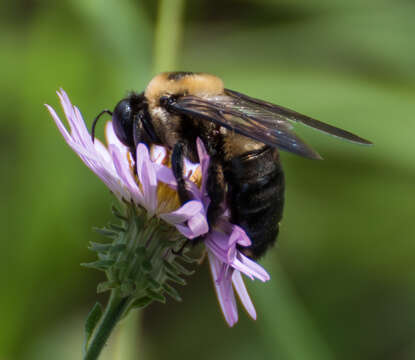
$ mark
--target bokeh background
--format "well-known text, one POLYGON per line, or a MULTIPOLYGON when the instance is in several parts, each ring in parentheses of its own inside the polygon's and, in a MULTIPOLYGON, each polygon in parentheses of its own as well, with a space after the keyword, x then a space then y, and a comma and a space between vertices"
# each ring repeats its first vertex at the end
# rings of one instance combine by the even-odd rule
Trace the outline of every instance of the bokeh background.
MULTIPOLYGON (((69 0, 57 1, 27 0, 0 2, 0 184, 1 198, 0 285, 0 360, 80 359, 84 319, 97 298, 104 303, 107 295, 95 295, 96 284, 103 279, 100 273, 78 266, 95 258, 87 249, 87 242, 101 239, 91 228, 111 221, 110 208, 114 200, 102 183, 81 163, 63 140, 42 104, 59 105, 54 91, 63 86, 89 123, 102 108, 112 107, 129 89, 141 90, 163 64, 162 54, 177 51, 177 70, 204 71, 223 77, 227 87, 295 109, 374 141, 374 147, 360 147, 299 127, 298 132, 325 157, 324 161, 310 161, 286 153, 282 154, 287 180, 286 208, 278 244, 262 262, 273 278, 268 284, 247 282, 259 316, 255 323, 241 310, 240 321, 232 330, 226 326, 218 307, 206 262, 182 290, 184 302, 151 305, 140 317, 130 320, 140 331, 131 337, 142 359, 321 359, 415 359, 415 146, 415 3, 410 0, 218 0, 186 1, 181 22, 169 25, 183 30, 178 42, 157 35, 158 2, 133 0, 69 0)), ((108 345, 103 359, 116 359, 115 345, 108 345)), ((118 359, 127 359, 129 355, 118 355, 118 359)))

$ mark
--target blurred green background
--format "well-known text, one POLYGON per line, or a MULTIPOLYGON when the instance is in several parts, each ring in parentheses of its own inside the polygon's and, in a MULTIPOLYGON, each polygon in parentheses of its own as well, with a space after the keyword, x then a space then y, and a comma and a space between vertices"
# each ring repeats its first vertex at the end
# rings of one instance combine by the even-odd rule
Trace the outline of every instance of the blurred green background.
MULTIPOLYGON (((227 87, 292 108, 372 140, 375 147, 358 147, 307 129, 297 131, 325 157, 325 161, 310 161, 286 153, 282 155, 287 179, 286 208, 278 244, 262 262, 273 278, 266 284, 247 281, 259 318, 254 323, 240 310, 240 322, 229 330, 220 313, 206 262, 182 290, 184 302, 151 305, 141 316, 136 344, 142 359, 335 359, 415 359, 415 167, 414 163, 415 105, 415 2, 410 0, 231 0, 206 0, 185 2, 177 70, 210 72, 223 78, 227 87)), ((63 140, 42 104, 59 107, 55 92, 61 85, 80 108, 89 125, 100 109, 111 107, 131 89, 142 90, 154 74, 154 54, 171 42, 156 39, 157 1, 122 0, 2 1, 0 11, 0 125, 1 253, 0 272, 1 294, 0 359, 80 359, 84 318, 98 297, 104 303, 107 296, 96 296, 95 289, 102 274, 78 265, 95 259, 87 249, 87 242, 101 239, 91 228, 111 220, 110 209, 113 199, 103 184, 81 163, 63 140)), ((110 344, 103 359, 113 359, 110 344)))

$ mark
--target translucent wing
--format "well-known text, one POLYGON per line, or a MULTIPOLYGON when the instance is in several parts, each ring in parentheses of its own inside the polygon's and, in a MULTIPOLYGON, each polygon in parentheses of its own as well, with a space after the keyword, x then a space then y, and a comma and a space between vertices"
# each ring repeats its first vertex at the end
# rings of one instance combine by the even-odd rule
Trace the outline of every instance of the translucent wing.
POLYGON ((320 121, 299 113, 287 108, 257 99, 248 96, 232 90, 225 89, 225 93, 234 99, 235 103, 239 103, 249 107, 249 106, 262 108, 268 112, 274 114, 275 119, 285 121, 287 120, 300 123, 328 134, 345 140, 365 145, 371 145, 371 142, 345 130, 335 127, 320 121))
POLYGON ((189 116, 214 122, 222 126, 271 146, 278 147, 282 149, 308 158, 321 159, 320 155, 309 146, 292 131, 292 124, 287 120, 299 121, 308 125, 336 136, 343 137, 346 133, 349 141, 351 135, 354 141, 362 143, 362 139, 357 136, 284 108, 259 100, 247 97, 248 96, 229 90, 225 90, 225 94, 208 97, 200 97, 189 95, 182 96, 177 98, 170 98, 165 105, 167 110, 189 116), (315 121, 317 125, 311 125, 311 121, 315 121), (336 129, 338 131, 334 135, 332 129, 336 129))
POLYGON ((194 96, 183 96, 165 105, 168 111, 196 118, 214 122, 224 127, 246 136, 257 140, 266 144, 286 150, 308 158, 321 159, 318 153, 316 152, 291 131, 289 124, 282 123, 277 127, 275 126, 271 127, 262 121, 263 119, 256 116, 248 115, 242 112, 234 109, 226 104, 226 99, 216 97, 214 98, 206 99, 194 96))

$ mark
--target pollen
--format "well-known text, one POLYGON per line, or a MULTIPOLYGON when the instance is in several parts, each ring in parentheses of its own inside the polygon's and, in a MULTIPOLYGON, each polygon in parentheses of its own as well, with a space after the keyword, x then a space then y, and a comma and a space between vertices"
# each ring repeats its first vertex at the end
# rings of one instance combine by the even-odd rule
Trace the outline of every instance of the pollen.
POLYGON ((178 209, 181 206, 179 198, 178 193, 165 184, 159 183, 157 190, 158 205, 157 212, 161 214, 171 212, 178 209))
POLYGON ((189 170, 188 175, 187 175, 192 182, 196 184, 199 188, 201 187, 202 177, 202 172, 200 166, 199 166, 193 171, 189 170))
MULTIPOLYGON (((157 190, 158 203, 158 207, 157 212, 162 213, 171 212, 178 209, 181 205, 177 191, 162 183, 159 183, 157 190)), ((200 188, 202 180, 202 173, 199 165, 195 170, 190 169, 186 171, 186 177, 200 188)), ((170 166, 170 162, 167 156, 164 160, 165 165, 170 166)))

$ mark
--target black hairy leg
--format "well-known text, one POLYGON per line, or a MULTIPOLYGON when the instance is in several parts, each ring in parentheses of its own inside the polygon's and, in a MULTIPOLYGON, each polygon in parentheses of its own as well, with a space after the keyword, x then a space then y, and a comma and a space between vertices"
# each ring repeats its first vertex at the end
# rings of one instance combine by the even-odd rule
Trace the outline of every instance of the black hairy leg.
MULTIPOLYGON (((207 184, 206 184, 208 196, 209 196, 210 202, 207 212, 207 219, 209 226, 209 230, 215 224, 217 220, 224 210, 222 206, 225 196, 225 181, 224 174, 221 162, 219 160, 216 156, 211 156, 207 173, 207 184)), ((195 245, 203 241, 205 236, 206 235, 202 235, 190 241, 195 245)))
POLYGON ((225 196, 225 189, 226 187, 223 169, 222 165, 220 161, 215 155, 210 158, 209 166, 207 174, 208 175, 207 182, 207 192, 210 199, 210 202, 207 213, 207 218, 209 226, 214 225, 219 216, 222 214, 224 210, 222 206, 225 196))
POLYGON ((179 197, 181 204, 185 203, 191 199, 189 193, 185 187, 184 168, 184 157, 185 143, 179 142, 175 144, 173 149, 171 161, 172 163, 172 170, 174 175, 177 182, 177 189, 179 197))
POLYGON ((141 142, 141 128, 140 123, 139 121, 135 121, 133 125, 133 141, 134 145, 130 147, 130 152, 132 156, 134 163, 134 173, 137 174, 137 166, 136 161, 137 163, 136 152, 138 144, 141 142))
POLYGON ((138 145, 141 141, 142 143, 142 123, 140 120, 140 118, 141 114, 139 114, 137 119, 133 122, 133 138, 134 146, 136 149, 138 145))

